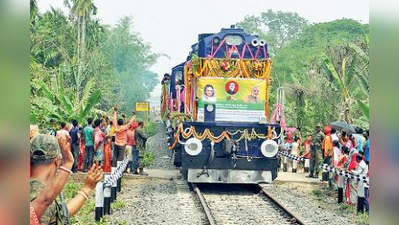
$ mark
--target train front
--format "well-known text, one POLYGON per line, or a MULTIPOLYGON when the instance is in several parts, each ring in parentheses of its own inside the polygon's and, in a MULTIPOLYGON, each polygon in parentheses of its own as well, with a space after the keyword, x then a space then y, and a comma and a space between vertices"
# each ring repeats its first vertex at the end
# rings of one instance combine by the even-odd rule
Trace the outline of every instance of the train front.
POLYGON ((278 141, 281 131, 280 125, 268 123, 270 117, 269 110, 269 97, 271 61, 267 54, 267 44, 256 36, 246 33, 241 29, 223 29, 217 34, 200 34, 198 43, 192 46, 192 50, 187 61, 173 68, 171 76, 164 79, 162 104, 163 118, 169 129, 170 139, 169 146, 175 153, 175 165, 181 167, 181 172, 184 178, 193 183, 270 183, 276 178, 279 164, 278 159, 278 141))

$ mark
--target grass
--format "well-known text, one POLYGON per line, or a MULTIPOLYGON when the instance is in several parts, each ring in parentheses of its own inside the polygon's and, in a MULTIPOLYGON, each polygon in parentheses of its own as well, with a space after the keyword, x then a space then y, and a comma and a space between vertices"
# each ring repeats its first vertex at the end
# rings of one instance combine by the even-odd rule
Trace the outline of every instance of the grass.
POLYGON ((339 204, 335 203, 331 204, 331 200, 332 198, 336 200, 337 198, 335 191, 333 191, 326 185, 324 185, 319 188, 316 188, 311 191, 311 193, 319 203, 326 204, 333 207, 331 209, 338 215, 347 217, 351 220, 360 225, 368 225, 369 223, 369 216, 367 213, 361 214, 357 214, 357 210, 355 206, 344 203, 339 204))
POLYGON ((124 202, 119 200, 117 200, 111 204, 111 209, 113 210, 117 210, 124 209, 126 206, 124 202))
POLYGON ((144 133, 149 137, 155 136, 158 132, 158 126, 160 126, 156 123, 151 122, 147 123, 143 129, 144 133))
POLYGON ((147 167, 152 163, 155 157, 153 153, 151 151, 147 150, 146 151, 144 157, 144 166, 147 167))
POLYGON ((369 223, 369 214, 365 213, 361 214, 359 214, 356 220, 357 223, 361 225, 368 225, 369 223))
MULTIPOLYGON (((100 222, 96 222, 94 218, 95 208, 95 197, 93 193, 85 204, 74 217, 71 218, 70 223, 76 225, 83 225, 92 224, 101 225, 105 225, 109 224, 109 218, 104 216, 100 222)), ((66 199, 66 201, 75 197, 77 193, 83 186, 83 184, 79 184, 72 180, 70 180, 65 186, 63 191, 66 199)), ((124 209, 126 206, 123 201, 118 200, 111 204, 111 209, 114 210, 124 209)), ((125 221, 117 221, 117 224, 124 225, 128 223, 125 221)))

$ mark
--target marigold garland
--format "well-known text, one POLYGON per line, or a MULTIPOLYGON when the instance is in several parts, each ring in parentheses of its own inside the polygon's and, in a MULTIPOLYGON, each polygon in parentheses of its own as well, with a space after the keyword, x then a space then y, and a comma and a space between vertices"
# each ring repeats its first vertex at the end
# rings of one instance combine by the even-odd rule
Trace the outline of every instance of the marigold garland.
POLYGON ((207 127, 202 134, 200 134, 195 131, 195 127, 192 126, 189 128, 184 129, 182 123, 181 123, 178 128, 177 132, 175 136, 175 142, 168 149, 172 149, 176 147, 177 143, 179 143, 179 136, 182 135, 184 139, 188 139, 192 136, 193 136, 201 141, 205 140, 207 138, 211 141, 215 143, 219 143, 225 139, 230 140, 231 140, 231 137, 240 133, 242 134, 240 138, 236 140, 238 142, 245 138, 245 139, 250 141, 256 139, 268 140, 273 139, 278 139, 281 137, 281 133, 278 137, 273 137, 273 134, 272 127, 269 126, 268 131, 268 135, 260 134, 258 134, 253 128, 250 134, 247 129, 243 130, 237 130, 236 132, 232 133, 228 131, 223 131, 219 136, 215 137, 213 133, 207 127))

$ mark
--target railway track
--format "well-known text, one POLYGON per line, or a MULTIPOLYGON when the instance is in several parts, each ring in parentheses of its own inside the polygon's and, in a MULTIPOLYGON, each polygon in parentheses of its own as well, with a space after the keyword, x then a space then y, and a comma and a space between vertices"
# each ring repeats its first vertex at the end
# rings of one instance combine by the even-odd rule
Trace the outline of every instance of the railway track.
POLYGON ((198 197, 207 219, 210 225, 227 225, 250 224, 271 224, 275 225, 284 224, 304 224, 304 222, 296 216, 287 208, 269 194, 265 189, 260 186, 254 185, 217 185, 191 184, 192 188, 198 197))

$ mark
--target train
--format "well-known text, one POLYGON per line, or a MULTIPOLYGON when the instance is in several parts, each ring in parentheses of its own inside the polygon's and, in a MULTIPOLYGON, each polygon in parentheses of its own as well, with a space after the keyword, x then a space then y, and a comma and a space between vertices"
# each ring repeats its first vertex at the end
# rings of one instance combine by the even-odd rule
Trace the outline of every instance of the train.
POLYGON ((198 35, 198 42, 192 45, 188 56, 184 62, 172 68, 170 73, 166 73, 162 79, 161 114, 168 138, 169 149, 173 151, 174 165, 179 167, 183 178, 191 183, 259 184, 264 183, 270 183, 277 178, 279 165, 278 144, 281 137, 282 129, 279 121, 270 121, 269 93, 272 80, 270 76, 272 67, 272 61, 268 54, 268 44, 257 36, 246 32, 242 29, 232 26, 228 28, 223 28, 217 33, 206 33, 198 35))

